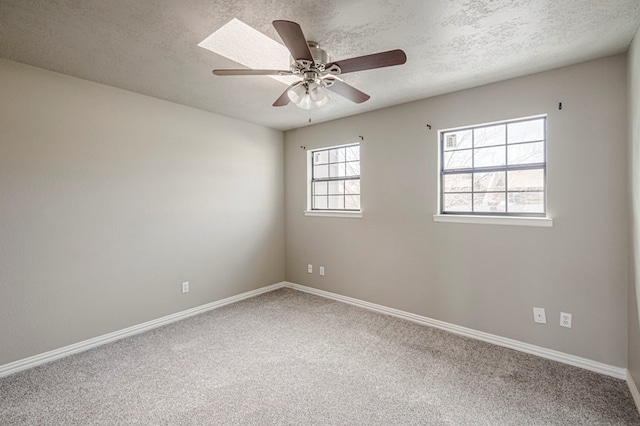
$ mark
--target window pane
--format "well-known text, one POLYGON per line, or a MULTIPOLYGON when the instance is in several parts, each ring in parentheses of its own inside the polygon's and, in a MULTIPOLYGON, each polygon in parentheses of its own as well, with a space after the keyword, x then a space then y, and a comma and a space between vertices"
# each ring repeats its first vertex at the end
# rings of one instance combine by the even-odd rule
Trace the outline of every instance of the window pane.
POLYGON ((509 171, 507 175, 508 179, 508 191, 540 191, 544 190, 544 169, 534 169, 532 170, 509 171))
POLYGON ((314 182, 313 185, 313 194, 316 195, 326 195, 327 193, 327 182, 314 182))
POLYGON ((329 151, 329 156, 331 164, 332 163, 340 162, 344 162, 346 157, 346 149, 344 148, 339 148, 337 149, 333 149, 329 151))
POLYGON ((358 195, 349 195, 345 196, 345 209, 352 210, 359 210, 360 208, 360 196, 358 195))
POLYGON ((325 196, 314 196, 313 199, 313 209, 327 209, 327 197, 325 196))
POLYGON ((447 151, 459 149, 472 148, 472 130, 465 130, 459 131, 447 132, 443 134, 443 150, 447 151))
POLYGON ((344 177, 345 175, 345 163, 339 163, 335 164, 331 164, 329 165, 330 173, 329 177, 344 177))
POLYGON ((523 213, 530 216, 546 212, 544 203, 546 187, 545 171, 546 167, 546 117, 529 119, 520 119, 470 127, 464 130, 442 131, 440 143, 441 166, 440 175, 441 213, 495 214, 499 215, 523 213))
POLYGON ((474 167, 482 167, 501 166, 505 164, 505 148, 501 146, 497 147, 474 149, 474 167))
POLYGON ((492 191, 505 191, 505 172, 491 172, 487 173, 473 173, 474 183, 474 188, 473 186, 475 192, 492 191))
POLYGON ((354 162, 347 162, 346 165, 346 176, 359 176, 360 174, 360 164, 359 160, 354 162))
POLYGON ((444 194, 444 198, 443 202, 444 206, 444 211, 455 212, 468 212, 472 211, 471 198, 472 200, 471 194, 444 194))
POLYGON ((329 182, 328 193, 331 195, 340 195, 344 193, 344 181, 331 181, 329 182))
POLYGON ((359 161, 360 159, 360 147, 358 146, 354 146, 350 147, 346 147, 346 161, 359 161))
POLYGON ((535 120, 508 124, 508 143, 539 141, 544 140, 544 119, 537 119, 535 120))
POLYGON ((466 168, 470 168, 472 165, 472 150, 463 150, 461 151, 452 151, 444 153, 444 165, 443 169, 446 170, 466 168))
POLYGON ((508 165, 544 163, 544 142, 539 142, 537 143, 527 143, 508 146, 508 165))
POLYGON ((320 151, 314 153, 314 164, 324 164, 328 163, 329 156, 328 151, 320 151))
POLYGON ((345 190, 346 194, 360 194, 360 180, 349 180, 345 181, 345 190))
POLYGON ((506 195, 503 191, 499 193, 473 193, 474 211, 477 212, 506 212, 506 195))
POLYGON ((328 196, 328 208, 331 209, 344 209, 344 196, 340 195, 341 196, 328 196))
POLYGON ((504 145, 506 140, 505 125, 496 125, 498 126, 482 127, 474 130, 474 147, 491 146, 500 145, 504 145))
POLYGON ((360 198, 360 144, 355 144, 350 146, 335 147, 312 152, 311 162, 312 176, 312 181, 308 190, 311 194, 311 209, 325 210, 329 209, 342 210, 359 210, 360 198))
POLYGON ((509 212, 541 213, 544 213, 544 192, 516 192, 508 194, 509 204, 509 212))
POLYGON ((471 192, 472 188, 471 174, 449 174, 443 176, 443 181, 444 191, 448 193, 451 192, 471 192))
POLYGON ((314 166, 313 175, 315 179, 328 177, 328 165, 322 165, 318 166, 314 166))

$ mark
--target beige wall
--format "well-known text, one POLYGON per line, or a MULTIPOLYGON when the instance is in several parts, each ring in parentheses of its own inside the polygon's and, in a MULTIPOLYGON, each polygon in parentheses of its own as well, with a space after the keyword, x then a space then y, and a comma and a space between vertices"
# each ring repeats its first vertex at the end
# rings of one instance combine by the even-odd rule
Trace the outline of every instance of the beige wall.
MULTIPOLYGON (((634 230, 627 263, 626 68, 625 56, 617 56, 287 132, 284 157, 281 132, 128 92, 0 59, 0 302, 0 365, 285 279, 622 367, 627 365, 640 383, 640 324, 638 317, 637 243, 640 233, 634 230), (549 211, 555 222, 552 229, 483 225, 436 223, 437 129, 539 114, 549 113, 549 211), (363 219, 304 217, 306 156, 300 145, 313 148, 357 141, 363 135, 362 149, 363 219), (545 327, 532 322, 531 306, 546 307, 548 323, 545 327), (574 329, 558 327, 559 311, 573 313, 574 329), (327 269, 326 277, 306 274, 307 262, 327 269), (191 281, 191 293, 180 295, 180 282, 191 281)), ((632 182, 637 182, 640 168, 639 45, 636 37, 629 62, 632 182)), ((640 230, 640 191, 632 184, 632 228, 640 230)))
POLYGON ((285 134, 286 242, 286 276, 287 280, 606 363, 621 367, 627 366, 627 149, 626 56, 616 56, 286 132, 285 134), (554 228, 540 228, 469 224, 433 223, 437 202, 437 130, 453 127, 540 114, 548 113, 548 212, 554 219, 554 228), (309 149, 354 141, 362 134, 362 193, 363 219, 304 217, 306 165, 303 144, 309 149), (548 325, 533 323, 533 306, 546 308, 548 325), (573 329, 559 327, 560 311, 573 313, 573 329), (326 276, 306 274, 307 263, 326 267, 326 276))
POLYGON ((137 94, 0 59, 0 365, 280 281, 284 280, 284 249, 283 136, 280 132, 137 94), (191 282, 191 291, 184 295, 179 291, 182 280, 191 282))
POLYGON ((630 170, 629 174, 630 184, 630 204, 631 208, 630 221, 629 256, 629 273, 628 306, 629 313, 628 368, 637 386, 640 386, 640 320, 639 316, 640 306, 640 164, 640 29, 630 47, 629 54, 629 137, 630 143, 629 148, 630 170))

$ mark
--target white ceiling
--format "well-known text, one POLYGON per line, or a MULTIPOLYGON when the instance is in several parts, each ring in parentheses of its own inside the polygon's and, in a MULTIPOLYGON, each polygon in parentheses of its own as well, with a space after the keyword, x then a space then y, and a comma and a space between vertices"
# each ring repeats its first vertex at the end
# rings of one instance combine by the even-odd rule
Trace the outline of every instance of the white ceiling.
POLYGON ((0 57, 52 70, 282 130, 306 126, 309 113, 292 104, 276 109, 271 105, 287 86, 269 77, 218 77, 211 74, 213 68, 238 68, 238 64, 196 45, 234 17, 281 43, 271 23, 275 18, 299 22, 308 40, 317 41, 336 60, 399 48, 406 52, 408 59, 405 65, 344 75, 346 82, 371 95, 371 100, 358 105, 335 95, 327 106, 311 112, 314 123, 333 119, 626 51, 640 23, 640 1, 634 0, 233 0, 1 0, 0 5, 0 57))

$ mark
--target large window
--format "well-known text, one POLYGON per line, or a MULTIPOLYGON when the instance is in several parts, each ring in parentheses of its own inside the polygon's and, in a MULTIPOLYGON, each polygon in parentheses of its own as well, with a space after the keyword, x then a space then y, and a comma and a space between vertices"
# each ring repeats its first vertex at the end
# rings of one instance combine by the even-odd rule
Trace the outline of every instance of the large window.
POLYGON ((360 144, 353 144, 320 149, 311 151, 310 166, 311 175, 310 188, 310 194, 311 210, 318 211, 360 211, 360 144))
POLYGON ((536 117, 440 131, 440 214, 515 216, 545 216, 546 210, 545 200, 546 178, 546 116, 536 117))

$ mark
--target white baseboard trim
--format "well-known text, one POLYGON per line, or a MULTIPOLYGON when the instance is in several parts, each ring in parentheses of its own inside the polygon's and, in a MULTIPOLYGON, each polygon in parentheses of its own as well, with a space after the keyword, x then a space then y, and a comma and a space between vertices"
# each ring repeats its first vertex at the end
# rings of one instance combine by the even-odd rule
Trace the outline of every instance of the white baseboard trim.
POLYGON ((381 313, 386 314, 461 335, 545 358, 621 379, 627 379, 627 369, 614 366, 553 350, 464 327, 438 320, 353 298, 289 282, 285 282, 285 286, 294 289, 357 306, 381 313))
POLYGON ((627 372, 626 381, 627 381, 629 388, 635 402, 637 408, 640 414, 640 393, 632 376, 630 372, 628 370, 627 372))
POLYGON ((140 324, 17 361, 0 366, 0 378, 77 353, 159 327, 233 303, 281 288, 286 287, 382 313, 490 343, 582 368, 617 378, 626 380, 628 384, 637 406, 640 407, 640 393, 627 369, 610 365, 549 349, 452 324, 407 312, 326 291, 289 282, 281 282, 247 292, 140 324))
POLYGON ((0 366, 0 378, 80 352, 156 328, 196 315, 233 303, 287 286, 285 282, 280 282, 213 302, 143 323, 110 333, 37 355, 0 366))

